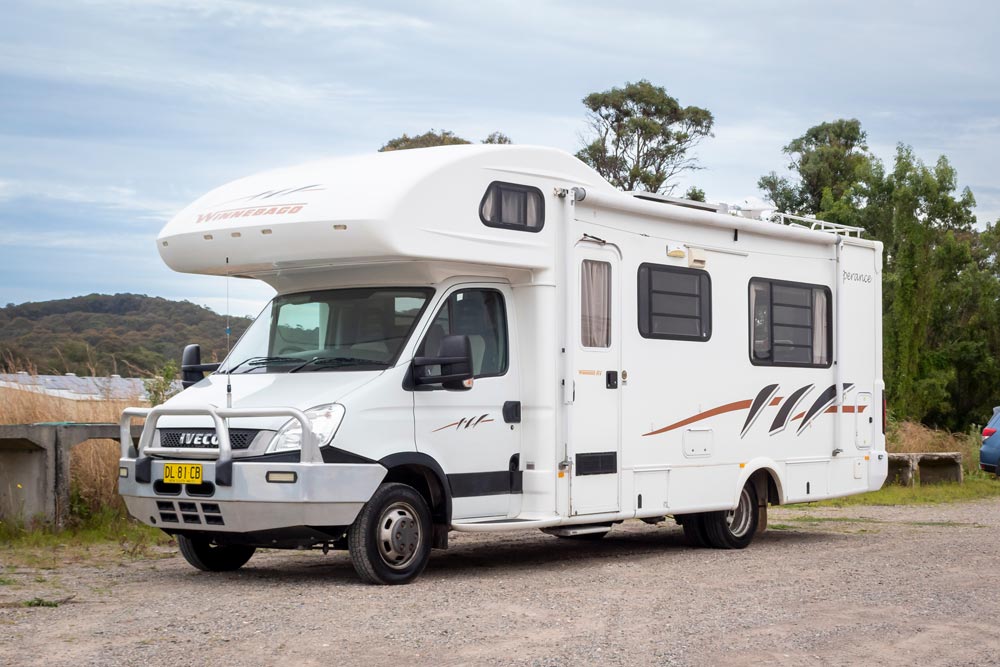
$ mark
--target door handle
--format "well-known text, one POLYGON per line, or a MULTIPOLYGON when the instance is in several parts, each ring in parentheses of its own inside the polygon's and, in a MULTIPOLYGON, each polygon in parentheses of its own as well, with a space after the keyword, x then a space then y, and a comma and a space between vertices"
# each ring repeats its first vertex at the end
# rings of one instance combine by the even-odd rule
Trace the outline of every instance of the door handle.
POLYGON ((610 389, 614 389, 618 388, 618 371, 610 370, 606 372, 606 388, 610 389))
POLYGON ((521 422, 521 405, 520 401, 506 401, 503 406, 502 411, 503 418, 505 423, 513 424, 521 422))

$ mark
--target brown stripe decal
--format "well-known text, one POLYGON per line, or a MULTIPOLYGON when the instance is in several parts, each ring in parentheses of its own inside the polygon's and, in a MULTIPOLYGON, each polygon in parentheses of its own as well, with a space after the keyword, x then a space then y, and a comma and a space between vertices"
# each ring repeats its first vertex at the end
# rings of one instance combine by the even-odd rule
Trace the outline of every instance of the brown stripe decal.
MULTIPOLYGON (((820 396, 810 409, 800 412, 789 418, 791 412, 813 388, 812 384, 801 387, 787 397, 777 396, 778 386, 773 384, 762 388, 755 398, 728 403, 697 414, 666 426, 643 434, 643 437, 666 433, 706 419, 731 412, 742 410, 751 410, 742 429, 741 438, 749 431, 764 407, 772 407, 781 406, 771 425, 770 432, 772 436, 784 430, 788 423, 803 420, 811 413, 810 422, 820 414, 837 413, 837 406, 823 406, 826 396, 820 396)), ((868 406, 863 405, 858 407, 846 405, 841 408, 843 413, 863 412, 868 406)), ((844 394, 855 386, 851 383, 844 383, 844 394)), ((808 424, 800 424, 799 435, 808 424)))
MULTIPOLYGON (((860 413, 865 411, 865 409, 869 406, 863 405, 858 409, 850 405, 844 405, 842 412, 846 414, 852 414, 856 412, 860 413)), ((831 406, 825 410, 824 414, 829 414, 838 412, 836 406, 831 406)), ((806 412, 801 412, 795 416, 789 421, 796 421, 802 419, 806 412)))
POLYGON ((730 412, 750 408, 752 401, 748 399, 720 406, 704 412, 699 413, 691 417, 654 431, 643 434, 643 437, 653 435, 664 433, 711 417, 730 412))

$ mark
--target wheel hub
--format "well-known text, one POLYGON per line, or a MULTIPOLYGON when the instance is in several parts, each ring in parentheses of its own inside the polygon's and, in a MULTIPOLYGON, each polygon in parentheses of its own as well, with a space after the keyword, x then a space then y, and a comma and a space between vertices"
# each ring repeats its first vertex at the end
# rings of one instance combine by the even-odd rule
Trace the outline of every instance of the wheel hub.
POLYGON ((407 503, 399 502, 393 504, 384 511, 380 519, 378 541, 379 552, 382 559, 388 566, 397 569, 405 568, 413 559, 421 546, 422 540, 421 527, 415 510, 407 503))
POLYGON ((730 531, 735 537, 743 537, 748 531, 752 521, 752 513, 754 509, 752 505, 749 491, 745 487, 741 493, 737 508, 726 513, 726 521, 730 531))

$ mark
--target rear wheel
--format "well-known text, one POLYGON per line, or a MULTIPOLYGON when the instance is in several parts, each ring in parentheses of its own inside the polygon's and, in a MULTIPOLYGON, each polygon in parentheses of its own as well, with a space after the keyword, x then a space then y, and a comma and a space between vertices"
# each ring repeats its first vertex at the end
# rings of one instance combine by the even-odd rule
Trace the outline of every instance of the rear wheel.
POLYGON ((748 482, 742 490, 737 506, 732 510, 706 513, 704 519, 707 538, 712 547, 722 549, 741 549, 747 547, 751 542, 758 526, 759 516, 756 491, 754 485, 748 482))
POLYGON ((432 527, 430 511, 424 498, 412 487, 398 483, 388 483, 379 487, 365 506, 348 531, 348 546, 353 565, 359 576, 368 583, 383 584, 405 584, 416 578, 426 566, 430 556, 432 527))
POLYGON ((190 537, 183 535, 176 535, 180 551, 189 564, 200 570, 214 572, 233 571, 238 569, 248 562, 255 552, 255 547, 239 545, 224 545, 212 544, 209 539, 201 537, 190 537))
POLYGON ((700 513, 692 514, 680 515, 676 517, 684 531, 685 538, 691 546, 699 548, 705 548, 711 546, 709 542, 704 522, 704 516, 700 513))

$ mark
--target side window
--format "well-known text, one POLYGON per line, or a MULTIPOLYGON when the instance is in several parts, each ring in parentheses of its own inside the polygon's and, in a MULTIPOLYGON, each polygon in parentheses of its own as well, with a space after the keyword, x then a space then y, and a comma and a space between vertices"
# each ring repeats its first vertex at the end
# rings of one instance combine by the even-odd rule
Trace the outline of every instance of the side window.
POLYGON ((702 270, 644 263, 638 269, 638 327, 642 337, 706 342, 711 338, 712 328, 711 301, 711 281, 708 273, 702 270))
POLYGON ((776 365, 814 367, 827 367, 831 365, 832 343, 830 324, 832 318, 830 291, 826 286, 753 278, 749 285, 750 334, 750 359, 754 365, 776 365))
POLYGON ((437 354, 442 338, 447 335, 467 335, 470 340, 473 358, 473 371, 476 378, 502 375, 506 373, 508 365, 508 334, 505 307, 502 294, 496 290, 482 289, 468 289, 453 293, 438 312, 417 352, 417 357, 437 354))
POLYGON ((535 187, 497 181, 490 184, 480 204, 480 219, 486 226, 533 232, 539 232, 544 224, 544 198, 541 191, 535 187))
POLYGON ((611 343, 611 263, 592 260, 583 260, 581 267, 581 343, 584 347, 597 348, 609 348, 611 343))

